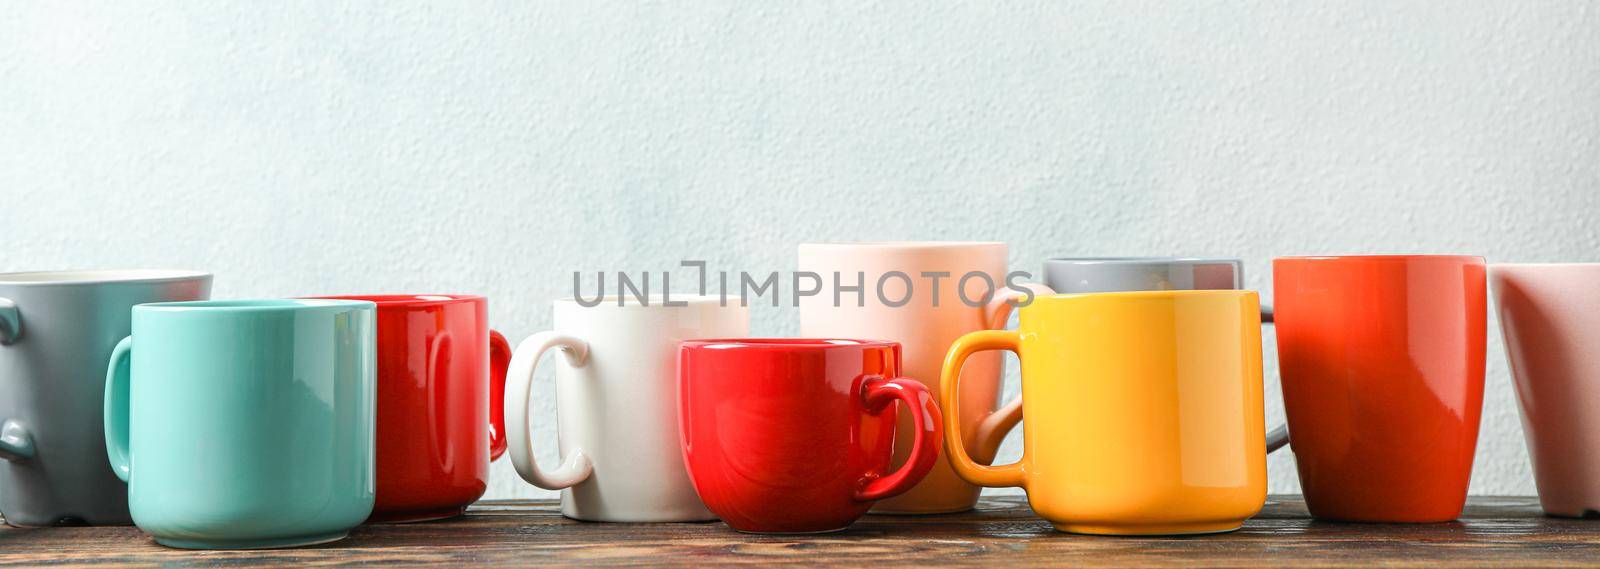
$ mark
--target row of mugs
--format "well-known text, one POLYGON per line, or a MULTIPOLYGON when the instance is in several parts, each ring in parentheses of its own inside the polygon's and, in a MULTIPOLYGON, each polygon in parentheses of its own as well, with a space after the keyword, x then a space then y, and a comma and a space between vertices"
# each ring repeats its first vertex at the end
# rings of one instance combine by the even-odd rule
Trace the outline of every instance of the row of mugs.
MULTIPOLYGON (((528 338, 515 350, 488 327, 482 297, 374 297, 133 305, 207 298, 210 275, 161 272, 0 275, 0 421, 0 512, 14 525, 46 525, 70 518, 96 524, 135 521, 165 544, 193 547, 284 546, 336 539, 362 520, 413 520, 453 516, 483 493, 490 459, 508 447, 519 475, 542 487, 563 490, 562 512, 572 518, 607 521, 725 520, 738 530, 787 532, 836 530, 864 512, 937 513, 972 508, 979 485, 1024 485, 1035 510, 1063 530, 1093 533, 1186 533, 1228 530, 1255 513, 1265 498, 1265 453, 1286 437, 1267 438, 1262 421, 1259 321, 1273 317, 1249 291, 1044 294, 1240 288, 1240 262, 1176 259, 1051 259, 1016 332, 999 331, 1011 311, 1005 296, 973 308, 945 289, 943 303, 836 305, 815 297, 800 300, 802 336, 874 340, 749 340, 745 309, 702 298, 674 306, 556 301, 554 330, 528 338), (566 355, 556 374, 561 466, 546 472, 533 462, 527 427, 530 382, 541 354, 553 349, 566 355), (1000 359, 986 349, 1014 349, 1022 360, 1023 398, 998 406, 1000 359), (1024 416, 1024 459, 1018 466, 988 467, 1002 437, 1024 416), (939 405, 909 376, 928 381, 941 396, 939 405)), ((1455 518, 1464 500, 1482 403, 1485 266, 1472 256, 1293 257, 1276 260, 1277 326, 1286 406, 1302 481, 1313 515, 1331 519, 1420 522, 1455 518)), ((1581 347, 1600 324, 1582 287, 1600 266, 1497 266, 1496 287, 1542 502, 1549 513, 1572 516, 1600 508, 1596 431, 1586 422, 1600 372, 1581 347)), ((995 243, 804 244, 800 269, 818 272, 1005 272, 1006 247, 995 243)))
MULTIPOLYGON (((931 459, 973 486, 1023 486, 1033 510, 1063 531, 1094 534, 1190 534, 1235 530, 1265 503, 1265 455, 1292 442, 1309 512, 1322 519, 1375 522, 1437 522, 1457 518, 1466 500, 1482 407, 1488 270, 1478 256, 1391 256, 1285 257, 1273 261, 1277 310, 1263 310, 1255 292, 1239 290, 1241 262, 1231 260, 1155 259, 1055 259, 1046 262, 1046 294, 1020 309, 1019 329, 966 331, 948 345, 936 334, 945 317, 872 308, 802 303, 802 336, 876 327, 874 336, 905 341, 906 369, 918 364, 912 348, 924 341, 939 368, 940 407, 923 408, 908 400, 896 461, 914 476, 929 458, 920 452, 927 422, 942 415, 947 455, 931 459), (1288 425, 1265 433, 1262 415, 1261 323, 1275 324, 1288 425), (1021 359, 1022 397, 996 410, 998 364, 976 365, 982 351, 1011 350, 1021 359), (1000 441, 1026 415, 1023 458, 1013 465, 988 466, 1000 441)), ((1600 332, 1600 295, 1591 292, 1600 264, 1496 265, 1493 278, 1542 506, 1553 516, 1584 516, 1600 509, 1600 434, 1588 410, 1600 401, 1600 362, 1586 348, 1600 332)), ((773 469, 752 458, 695 446, 749 432, 758 441, 739 448, 785 448, 774 455, 792 458, 805 443, 786 433, 811 420, 767 406, 772 393, 799 381, 763 381, 774 373, 727 366, 718 374, 693 364, 749 350, 746 341, 684 342, 679 373, 684 452, 699 495, 731 526, 749 531, 820 531, 833 527, 836 509, 817 508, 837 501, 806 491, 804 480, 826 480, 840 473, 782 461, 773 469), (759 394, 709 404, 695 391, 716 374, 753 382, 759 394), (709 423, 734 425, 705 435, 709 423)), ((922 260, 947 257, 954 244, 802 246, 802 268, 908 270, 922 260)), ((931 475, 900 499, 886 494, 891 513, 970 508, 974 496, 931 475)), ((998 329, 1006 319, 1003 305, 992 303, 967 324, 998 329)), ((811 349, 840 350, 854 341, 792 340, 811 349)), ((895 376, 893 372, 844 366, 855 377, 895 376)), ((819 452, 823 463, 837 463, 842 454, 819 452)), ((871 470, 853 475, 870 482, 884 473, 871 470)), ((719 398, 741 390, 718 386, 719 398)))

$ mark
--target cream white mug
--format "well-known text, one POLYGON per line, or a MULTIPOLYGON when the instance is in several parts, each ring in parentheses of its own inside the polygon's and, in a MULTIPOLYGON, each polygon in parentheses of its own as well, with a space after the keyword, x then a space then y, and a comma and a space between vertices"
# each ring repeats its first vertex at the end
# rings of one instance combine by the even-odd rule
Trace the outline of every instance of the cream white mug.
POLYGON ((631 296, 603 298, 599 304, 587 307, 570 298, 554 301, 554 330, 534 334, 517 345, 508 371, 505 410, 510 456, 517 471, 527 482, 544 489, 562 491, 561 514, 579 520, 621 522, 699 521, 717 519, 702 504, 686 472, 678 434, 676 359, 680 341, 699 338, 734 338, 748 336, 748 313, 736 299, 723 306, 717 297, 673 294, 666 298, 656 295, 643 302, 631 296), (532 378, 542 354, 554 348, 564 355, 556 373, 558 441, 563 463, 553 470, 542 470, 533 459, 528 419, 532 378))
MULTIPOLYGON (((895 341, 902 344, 902 372, 938 393, 941 369, 948 347, 958 338, 973 331, 1003 327, 1014 306, 1030 295, 1052 294, 1048 287, 1007 276, 1008 245, 997 242, 865 242, 800 244, 798 271, 815 273, 823 285, 821 294, 799 297, 801 337, 840 337, 895 341), (849 287, 861 286, 860 293, 849 287)), ((1001 391, 1001 358, 996 352, 974 354, 965 365, 961 386, 962 437, 977 462, 991 461, 1008 429, 1016 423, 995 413, 1001 391)), ((974 507, 981 489, 959 478, 942 452, 938 463, 921 484, 903 495, 876 503, 873 513, 929 514, 963 511, 974 507)), ((895 465, 902 464, 909 452, 913 433, 909 413, 902 413, 896 441, 895 465)))

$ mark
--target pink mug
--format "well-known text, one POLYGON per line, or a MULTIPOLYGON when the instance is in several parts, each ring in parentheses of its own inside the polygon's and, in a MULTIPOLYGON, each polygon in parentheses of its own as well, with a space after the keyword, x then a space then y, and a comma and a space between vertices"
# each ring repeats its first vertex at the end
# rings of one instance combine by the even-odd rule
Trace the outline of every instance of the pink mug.
POLYGON ((1600 513, 1600 350, 1600 268, 1600 264, 1498 264, 1491 267, 1491 282, 1513 375, 1528 449, 1542 507, 1549 515, 1575 517, 1600 513))

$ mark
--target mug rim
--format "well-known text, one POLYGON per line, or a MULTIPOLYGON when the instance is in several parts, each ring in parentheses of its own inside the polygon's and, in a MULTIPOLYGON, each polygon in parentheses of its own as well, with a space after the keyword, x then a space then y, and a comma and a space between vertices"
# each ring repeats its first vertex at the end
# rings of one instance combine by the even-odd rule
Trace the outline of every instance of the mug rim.
POLYGON ((1273 259, 1274 263, 1281 261, 1304 262, 1370 261, 1385 262, 1412 261, 1447 261, 1482 264, 1486 262, 1483 256, 1475 255, 1447 254, 1358 254, 1356 255, 1315 255, 1293 256, 1280 256, 1273 259))
POLYGON ((1046 259, 1046 263, 1058 263, 1080 265, 1185 265, 1208 264, 1228 264, 1241 265, 1244 260, 1237 258, 1207 257, 1051 257, 1046 259))
POLYGON ((898 342, 886 340, 814 337, 796 338, 764 337, 752 337, 748 338, 713 338, 684 340, 680 342, 680 349, 702 349, 711 350, 734 349, 741 351, 757 350, 762 351, 826 351, 840 349, 895 348, 899 346, 898 342))
POLYGON ((213 278, 212 272, 182 269, 64 269, 62 270, 46 270, 0 273, 0 285, 13 286, 70 286, 125 283, 154 283, 213 278))
POLYGON ((1577 268, 1600 268, 1600 262, 1588 261, 1584 262, 1522 262, 1500 263, 1493 263, 1489 265, 1491 269, 1496 268, 1560 268, 1564 267, 1577 268))
POLYGON ((341 300, 364 301, 372 302, 379 308, 400 308, 421 307, 473 302, 485 300, 485 296, 472 294, 360 294, 338 295, 321 295, 298 297, 299 299, 318 300, 341 300))
POLYGON ((856 248, 881 249, 941 249, 971 247, 1006 247, 1008 243, 999 241, 826 241, 824 242, 807 242, 799 244, 799 248, 818 248, 833 249, 856 248))
POLYGON ((1068 302, 1088 297, 1103 298, 1107 297, 1118 298, 1162 297, 1176 298, 1193 297, 1215 297, 1236 298, 1246 296, 1259 296, 1258 291, 1249 289, 1173 289, 1169 290, 1110 291, 1102 292, 1064 293, 1049 295, 1037 295, 1029 305, 1019 308, 1025 310, 1041 302, 1068 302))
POLYGON ((368 301, 332 299, 288 298, 259 298, 163 302, 138 304, 133 307, 135 311, 176 314, 188 313, 205 314, 280 312, 305 310, 332 311, 351 309, 376 309, 376 303, 368 301))
MULTIPOLYGON (((703 306, 709 304, 718 304, 721 297, 714 295, 706 295, 686 293, 672 293, 672 302, 684 301, 687 306, 668 306, 663 303, 667 300, 663 293, 653 293, 644 296, 650 304, 641 304, 633 294, 609 294, 599 297, 599 303, 592 306, 579 305, 577 297, 568 297, 558 298, 552 301, 552 305, 568 305, 581 309, 597 309, 601 308, 628 309, 685 308, 691 306, 703 306), (620 298, 625 300, 620 306, 616 301, 620 298)), ((734 302, 730 302, 727 307, 740 307, 734 302)), ((737 297, 729 297, 730 301, 736 301, 737 297)))

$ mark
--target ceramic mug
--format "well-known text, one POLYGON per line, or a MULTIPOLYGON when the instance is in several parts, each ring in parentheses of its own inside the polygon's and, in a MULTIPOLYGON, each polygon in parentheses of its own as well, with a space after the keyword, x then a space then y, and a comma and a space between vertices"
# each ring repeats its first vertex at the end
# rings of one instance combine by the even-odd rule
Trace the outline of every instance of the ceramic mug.
POLYGON ((694 487, 707 506, 735 530, 756 533, 815 533, 842 530, 866 512, 873 503, 909 491, 936 465, 940 444, 940 412, 927 388, 917 381, 900 376, 900 347, 892 342, 825 339, 747 339, 684 341, 679 360, 682 450, 694 487), (915 429, 907 441, 896 441, 896 400, 906 406, 915 429), (891 471, 891 453, 898 442, 912 450, 906 463, 891 471))
POLYGON ((1495 264, 1489 270, 1521 413, 1521 419, 1541 504, 1549 515, 1571 517, 1600 515, 1600 354, 1595 353, 1600 339, 1600 264, 1495 264))
POLYGON ((0 468, 0 512, 8 525, 43 526, 58 524, 130 524, 126 486, 106 465, 104 439, 100 428, 104 388, 104 363, 118 341, 129 333, 131 308, 138 303, 205 299, 213 278, 206 272, 127 269, 123 271, 67 271, 0 274, 0 395, 0 468))
POLYGON ((1376 522, 1436 522, 1456 519, 1464 506, 1477 439, 1483 396, 1486 314, 1485 267, 1481 257, 1418 255, 1287 257, 1274 260, 1275 319, 1283 393, 1301 483, 1310 514, 1322 519, 1376 522))
POLYGON ((132 309, 132 333, 113 350, 105 382, 104 434, 112 471, 129 483, 129 505, 134 523, 162 544, 178 548, 221 549, 294 547, 339 540, 371 514, 374 498, 376 365, 373 302, 307 299, 303 300, 242 300, 140 304, 132 309))
MULTIPOLYGON (((1104 257, 1100 258, 1052 258, 1045 261, 1046 286, 1058 294, 1164 290, 1241 290, 1243 283, 1243 262, 1237 259, 1219 259, 1176 257, 1104 257)), ((997 412, 1001 431, 1009 432, 1022 417, 1021 401, 1011 401, 997 412)), ((1287 445, 1289 441, 1287 426, 1279 425, 1267 433, 1266 450, 1269 454, 1287 445)), ((1272 309, 1262 306, 1261 322, 1272 323, 1272 309)))
POLYGON ((512 359, 505 404, 511 457, 516 470, 529 483, 548 490, 562 490, 561 511, 566 517, 590 521, 631 522, 706 521, 714 518, 697 497, 686 472, 677 437, 676 364, 678 342, 701 337, 734 337, 748 335, 748 310, 735 304, 723 306, 716 296, 672 295, 641 300, 629 296, 604 298, 595 306, 583 306, 572 298, 554 301, 554 330, 532 335, 519 344, 512 359), (528 421, 532 379, 541 356, 553 348, 565 356, 556 373, 557 427, 562 464, 554 470, 542 470, 534 460, 528 421))
POLYGON ((449 518, 460 514, 487 489, 490 462, 506 451, 503 398, 505 374, 512 351, 504 336, 488 328, 487 299, 472 295, 353 295, 320 298, 373 301, 376 306, 377 368, 377 463, 376 499, 371 522, 407 522, 449 518))
MULTIPOLYGON (((1162 290, 1237 290, 1243 287, 1243 262, 1237 259, 1175 257, 1121 257, 1077 258, 1065 257, 1047 259, 1044 264, 1045 284, 1058 293, 1081 293, 1162 290)), ((1270 310, 1263 310, 1264 315, 1271 314, 1270 310)))
MULTIPOLYGON (((1043 285, 1012 280, 1017 289, 1007 288, 1007 244, 996 242, 865 242, 861 243, 811 243, 798 246, 799 271, 816 273, 824 282, 823 294, 799 297, 800 335, 808 337, 862 337, 898 342, 903 348, 903 374, 935 381, 949 343, 967 332, 1004 327, 1015 303, 1025 302, 1030 295, 1050 293, 1043 285), (836 278, 846 285, 862 284, 862 293, 844 293, 836 304, 833 287, 836 278), (879 281, 885 286, 880 297, 879 281)), ((1002 361, 996 354, 980 354, 969 361, 960 414, 944 408, 946 414, 963 418, 960 433, 981 463, 991 460, 1016 418, 995 414, 1001 393, 1002 361)), ((920 486, 900 496, 877 503, 874 513, 926 514, 965 511, 975 506, 980 489, 960 479, 942 457, 920 486)), ((914 426, 909 414, 901 414, 895 464, 903 464, 909 455, 914 426)))
MULTIPOLYGON (((1002 466, 983 466, 970 459, 961 438, 946 437, 946 448, 959 476, 981 486, 1025 488, 1031 508, 1060 531, 1091 534, 1130 535, 1200 534, 1235 530, 1264 505, 1266 494, 1259 303, 1255 292, 1224 290, 1126 292, 1043 296, 1021 310, 1017 331, 981 331, 962 336, 951 346, 941 382, 945 408, 955 408, 964 376, 963 365, 974 352, 1009 349, 1021 360, 1024 448, 1021 462, 1002 466)), ((946 430, 956 428, 961 418, 946 416, 946 430)))

